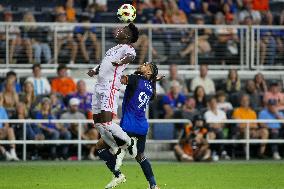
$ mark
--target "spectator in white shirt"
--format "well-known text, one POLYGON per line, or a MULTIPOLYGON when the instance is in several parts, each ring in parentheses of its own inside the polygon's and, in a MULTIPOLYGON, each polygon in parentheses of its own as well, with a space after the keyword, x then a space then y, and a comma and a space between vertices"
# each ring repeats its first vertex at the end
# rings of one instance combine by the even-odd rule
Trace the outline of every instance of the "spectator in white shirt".
POLYGON ((205 90, 206 95, 215 94, 215 85, 212 79, 207 76, 208 70, 208 66, 206 65, 201 65, 200 68, 200 75, 194 78, 191 83, 191 91, 194 91, 197 86, 202 86, 205 90))
MULTIPOLYGON (((208 102, 208 111, 205 112, 204 116, 207 123, 209 123, 209 128, 208 137, 211 140, 220 139, 224 139, 223 129, 224 125, 223 123, 210 123, 212 121, 222 121, 227 119, 226 114, 223 110, 218 109, 216 97, 211 97, 208 102)), ((224 149, 224 145, 220 144, 216 145, 212 145, 212 151, 213 149, 212 157, 214 161, 218 161, 219 159, 219 155, 220 155, 225 159, 230 159, 230 158, 227 154, 227 153, 224 149)))
POLYGON ((245 10, 241 11, 239 14, 239 21, 240 23, 244 23, 244 22, 246 18, 247 17, 251 17, 254 25, 259 25, 261 22, 261 15, 259 11, 253 10, 253 7, 252 2, 247 2, 245 8, 245 10))
POLYGON ((48 94, 52 91, 51 90, 50 84, 46 77, 42 77, 41 74, 41 68, 40 64, 34 64, 32 68, 33 72, 33 76, 29 77, 25 80, 31 82, 34 86, 35 95, 41 95, 48 94))

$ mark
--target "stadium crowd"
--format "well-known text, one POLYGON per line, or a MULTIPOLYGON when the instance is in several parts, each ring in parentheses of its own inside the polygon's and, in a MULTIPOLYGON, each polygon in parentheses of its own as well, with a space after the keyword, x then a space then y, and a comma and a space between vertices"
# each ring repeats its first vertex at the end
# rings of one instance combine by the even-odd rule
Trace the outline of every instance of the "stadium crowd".
MULTIPOLYGON (((270 6, 269 0, 169 0, 165 1, 159 0, 137 0, 132 2, 137 8, 137 17, 135 23, 172 24, 196 24, 200 25, 205 24, 228 25, 284 25, 284 11, 276 6, 270 6)), ((57 28, 56 40, 50 27, 21 26, 23 27, 11 26, 9 29, 9 63, 45 63, 60 62, 64 61, 64 50, 70 50, 72 56, 67 59, 67 63, 89 63, 98 62, 101 54, 100 33, 99 28, 93 27, 79 27, 63 26, 57 28), (55 47, 57 50, 57 57, 52 56, 55 47)), ((19 21, 24 22, 45 22, 74 23, 78 22, 85 23, 99 23, 116 22, 115 16, 115 12, 120 3, 115 1, 97 0, 80 1, 72 0, 48 1, 43 5, 37 1, 34 2, 34 6, 24 6, 18 0, 4 3, 0 7, 0 13, 3 17, 5 22, 19 21)), ((233 28, 219 28, 217 29, 198 29, 198 57, 213 57, 212 62, 216 64, 239 64, 238 58, 240 55, 240 31, 233 28)), ((184 59, 186 64, 195 65, 195 59, 194 30, 168 29, 155 29, 153 33, 153 39, 163 42, 166 50, 174 51, 175 47, 171 48, 171 41, 180 42, 182 49, 176 48, 173 57, 159 54, 157 49, 153 48, 153 58, 161 62, 173 62, 168 60, 184 59)), ((283 34, 283 30, 279 29, 261 29, 260 35, 261 39, 260 50, 260 64, 265 64, 272 65, 282 60, 284 55, 283 34)), ((145 59, 147 54, 148 40, 147 33, 143 32, 138 42, 134 45, 136 49, 140 51, 139 56, 138 63, 142 63, 145 59)), ((2 25, 0 28, 0 55, 5 61, 5 29, 2 25)))
MULTIPOLYGON (((175 137, 180 139, 180 143, 174 148, 180 160, 193 160, 192 147, 201 144, 205 146, 203 152, 195 159, 202 160, 204 155, 207 160, 212 155, 213 160, 218 160, 219 156, 226 159, 231 159, 225 145, 208 145, 207 139, 240 139, 245 137, 245 124, 210 124, 209 121, 220 121, 228 119, 284 119, 284 96, 281 81, 273 80, 267 82, 261 73, 257 74, 253 80, 242 81, 238 76, 237 70, 229 70, 227 79, 222 82, 212 80, 208 75, 208 65, 200 65, 200 74, 189 82, 178 74, 177 65, 172 64, 169 69, 169 75, 160 84, 161 89, 155 101, 151 105, 151 118, 174 119, 186 118, 193 123, 175 127, 175 137), (193 145, 192 141, 200 141, 193 145)), ((26 119, 30 118, 37 119, 92 119, 91 104, 92 94, 87 91, 85 80, 79 80, 76 84, 73 79, 67 75, 67 67, 63 64, 58 67, 56 78, 46 78, 41 75, 41 64, 34 64, 32 69, 33 75, 27 78, 23 83, 19 83, 15 72, 11 71, 7 73, 5 80, 0 84, 0 119, 26 119)), ((27 132, 26 139, 31 140, 41 140, 48 139, 53 140, 64 139, 68 140, 80 137, 84 139, 98 139, 98 132, 90 125, 84 125, 82 135, 78 137, 78 124, 61 124, 45 123, 43 124, 27 124, 27 132)), ((254 139, 279 139, 284 137, 283 128, 280 123, 266 123, 262 124, 250 124, 250 137, 254 139)), ((0 140, 6 140, 23 139, 23 124, 12 124, 0 124, 0 140)), ((52 159, 61 158, 68 159, 70 154, 68 145, 59 146, 51 145, 48 157, 52 159)), ((15 152, 16 145, 12 144, 9 153, 1 145, 1 152, 9 159, 19 160, 15 152)), ((270 154, 266 144, 261 144, 258 150, 258 157, 263 158, 270 154)), ((277 144, 273 144, 271 148, 273 159, 281 159, 277 144)), ((32 158, 38 157, 38 149, 43 146, 37 146, 30 151, 32 158)), ((94 159, 94 147, 90 145, 88 149, 88 158, 94 159)))

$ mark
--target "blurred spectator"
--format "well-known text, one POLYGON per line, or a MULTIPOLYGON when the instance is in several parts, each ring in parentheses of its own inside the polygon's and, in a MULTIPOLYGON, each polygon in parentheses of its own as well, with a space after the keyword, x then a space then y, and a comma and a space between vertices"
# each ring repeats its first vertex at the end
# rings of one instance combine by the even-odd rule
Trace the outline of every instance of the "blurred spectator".
POLYGON ((231 103, 227 101, 227 97, 225 92, 223 91, 218 91, 216 94, 217 101, 217 105, 218 109, 220 109, 227 113, 229 111, 233 109, 233 107, 231 103))
POLYGON ((178 161, 206 161, 210 160, 211 154, 211 149, 210 151, 208 142, 205 137, 207 132, 206 124, 204 119, 201 115, 197 115, 194 117, 193 124, 191 125, 186 125, 183 131, 182 136, 179 140, 179 144, 175 145, 174 150, 178 161))
POLYGON ((245 92, 249 95, 250 101, 250 107, 252 107, 252 109, 257 110, 262 106, 261 95, 257 89, 254 81, 252 80, 248 80, 246 83, 245 92))
POLYGON ((5 87, 1 95, 3 99, 3 105, 6 109, 10 117, 15 110, 16 106, 16 105, 19 101, 19 97, 17 93, 15 92, 14 85, 14 81, 11 79, 10 79, 5 83, 5 87))
POLYGON ((262 94, 266 92, 267 92, 268 88, 267 87, 266 81, 263 74, 261 73, 259 73, 255 75, 254 80, 256 88, 258 93, 262 94))
POLYGON ((217 0, 203 0, 202 7, 203 11, 206 15, 211 16, 216 13, 220 11, 221 5, 221 1, 217 0))
MULTIPOLYGON (((59 140, 59 138, 65 139, 66 140, 70 140, 71 138, 71 133, 65 128, 53 123, 49 122, 50 123, 42 123, 38 124, 39 129, 40 128, 46 139, 53 140, 59 140)), ((35 118, 36 119, 46 119, 50 120, 54 119, 54 117, 51 113, 51 102, 49 98, 46 97, 42 99, 40 111, 36 113, 35 118)), ((57 157, 57 145, 52 145, 50 154, 52 159, 58 158, 57 157)), ((64 146, 62 150, 62 155, 66 160, 68 153, 68 145, 62 145, 64 146)))
POLYGON ((63 111, 64 112, 66 109, 64 102, 63 104, 62 96, 59 95, 55 93, 53 93, 50 95, 51 105, 51 111, 52 115, 53 115, 57 118, 59 118, 63 111))
POLYGON ((51 89, 50 83, 49 82, 45 76, 44 78, 41 74, 41 65, 39 64, 34 64, 32 68, 33 74, 34 75, 29 77, 25 80, 32 83, 34 87, 34 92, 36 96, 41 95, 45 95, 50 93, 51 89))
POLYGON ((99 11, 98 13, 98 8, 96 4, 94 3, 89 5, 88 5, 85 12, 88 14, 89 14, 90 20, 92 23, 96 23, 101 22, 101 19, 102 21, 99 11))
MULTIPOLYGON (((8 38, 9 44, 9 63, 16 63, 17 61, 18 60, 14 60, 14 57, 16 53, 16 50, 20 49, 18 48, 21 47, 22 47, 27 51, 25 52, 28 59, 28 63, 32 63, 33 62, 32 57, 32 49, 31 44, 27 41, 22 39, 21 36, 21 32, 19 27, 14 25, 11 26, 10 25, 8 30, 9 36, 9 40, 8 38)), ((4 21, 7 22, 13 22, 13 14, 10 12, 5 12, 4 15, 4 21)), ((2 37, 1 35, 0 38, 3 42, 4 41, 6 40, 5 30, 5 26, 1 26, 3 27, 0 27, 0 33, 2 33, 2 37)))
POLYGON ((164 112, 164 117, 162 118, 168 119, 173 118, 177 118, 177 116, 180 112, 181 114, 182 107, 184 104, 186 99, 184 95, 181 92, 181 87, 178 81, 172 81, 170 85, 171 86, 170 91, 167 95, 163 96, 162 101, 162 105, 164 112))
MULTIPOLYGON (((10 127, 8 123, 0 123, 0 140, 7 140, 5 139, 12 140, 16 140, 13 128, 10 127)), ((17 161, 20 159, 17 157, 16 150, 16 146, 15 144, 11 144, 10 147, 10 152, 6 151, 6 150, 1 144, 0 147, 0 152, 5 156, 6 160, 13 160, 17 161)), ((0 94, 0 119, 5 120, 9 119, 6 111, 4 107, 3 106, 3 102, 4 100, 2 96, 0 94)))
MULTIPOLYGON (((232 114, 233 119, 256 120, 257 118, 257 114, 250 106, 250 99, 248 95, 245 94, 241 96, 240 101, 240 107, 234 109, 233 116, 232 114)), ((268 139, 269 135, 268 131, 266 127, 258 127, 257 123, 250 123, 249 126, 250 131, 249 131, 251 140, 252 139, 268 139)), ((237 130, 237 137, 246 138, 246 130, 247 124, 245 123, 241 123, 237 125, 238 132, 237 130)), ((266 148, 266 144, 261 144, 260 147, 259 151, 259 155, 260 157, 264 157, 265 150, 266 148)))
POLYGON ((264 102, 266 106, 267 104, 269 99, 274 99, 276 101, 276 105, 278 110, 283 111, 284 109, 284 95, 281 91, 281 89, 278 81, 272 81, 269 88, 269 91, 264 94, 264 102))
POLYGON ((68 77, 67 73, 67 69, 66 65, 62 64, 63 65, 59 65, 57 69, 57 78, 53 79, 51 83, 51 87, 53 93, 54 92, 61 94, 63 96, 65 96, 76 91, 76 85, 71 77, 68 77))
MULTIPOLYGON (((14 114, 11 117, 11 119, 22 119, 22 120, 30 118, 29 117, 28 110, 25 104, 26 103, 20 102, 16 105, 16 110, 14 114)), ((22 140, 23 138, 23 130, 24 124, 22 123, 11 123, 11 128, 13 128, 15 133, 16 139, 17 140, 22 140)), ((27 122, 26 127, 29 127, 29 125, 27 122)))
MULTIPOLYGON (((277 106, 277 101, 274 99, 269 99, 267 103, 267 108, 263 109, 259 114, 259 119, 279 120, 283 120, 284 119, 284 115, 283 113, 278 111, 277 106)), ((281 127, 281 123, 261 123, 260 125, 265 128, 268 128, 269 130, 270 139, 279 139, 280 137, 280 133, 279 131, 281 127)), ((273 144, 272 143, 271 148, 273 154, 273 158, 276 160, 280 160, 281 159, 281 155, 280 157, 278 149, 278 144, 273 144)))
MULTIPOLYGON (((222 5, 222 10, 224 14, 226 23, 229 23, 235 20, 235 16, 233 11, 235 11, 234 8, 234 7, 231 8, 229 2, 225 3, 222 5)), ((231 5, 233 6, 235 5, 231 5)))
MULTIPOLYGON (((79 112, 79 110, 80 100, 77 98, 71 98, 69 102, 69 107, 68 111, 62 114, 60 118, 60 119, 67 120, 84 120, 87 118, 86 117, 83 113, 79 112)), ((82 133, 81 137, 86 140, 97 140, 98 138, 98 133, 95 128, 91 127, 87 127, 89 126, 83 124, 82 130, 81 134, 82 133)), ((79 125, 77 124, 64 124, 64 128, 69 129, 72 134, 76 136, 76 140, 78 137, 78 129, 79 125)), ((90 151, 88 157, 89 159, 94 160, 95 160, 94 152, 95 150, 95 146, 91 145, 90 146, 90 151)))
POLYGON ((192 13, 201 13, 202 9, 202 4, 201 0, 179 0, 178 3, 179 8, 184 12, 185 12, 186 15, 188 15, 192 13))
MULTIPOLYGON (((26 40, 28 44, 30 43, 34 52, 34 62, 37 63, 41 63, 41 56, 43 52, 43 55, 46 63, 50 63, 51 61, 51 51, 50 47, 48 43, 50 40, 49 31, 49 27, 45 26, 46 27, 30 26, 23 26, 22 29, 22 35, 24 39, 25 40, 26 40)), ((23 19, 25 23, 26 22, 35 23, 36 21, 34 15, 30 12, 26 12, 23 19)))
POLYGON ((187 99, 186 100, 182 110, 182 116, 184 119, 188 119, 192 121, 193 121, 194 116, 199 114, 199 112, 196 108, 195 109, 196 105, 194 98, 190 97, 187 99))
POLYGON ((162 85, 166 92, 168 93, 170 89, 170 83, 173 81, 177 81, 180 85, 182 87, 182 91, 184 94, 188 94, 188 90, 185 83, 185 78, 180 75, 178 75, 178 68, 176 64, 171 64, 169 67, 169 77, 166 78, 162 80, 162 85))
POLYGON ((69 22, 75 22, 76 20, 76 11, 74 7, 74 0, 66 0, 65 6, 66 14, 66 20, 69 22))
MULTIPOLYGON (((165 24, 166 22, 163 16, 163 14, 164 14, 162 9, 157 9, 155 12, 155 14, 153 18, 152 19, 152 23, 155 24, 165 24)), ((157 34, 157 30, 161 30, 160 29, 156 29, 154 30, 157 34)))
MULTIPOLYGON (((20 101, 24 103, 28 111, 32 110, 35 107, 36 103, 36 96, 35 96, 33 83, 32 83, 28 81, 27 80, 24 84, 23 91, 24 92, 19 95, 20 97, 20 101)), ((29 111, 28 113, 30 113, 29 111)))
POLYGON ((261 15, 259 11, 255 10, 253 10, 253 4, 249 1, 248 0, 245 4, 245 9, 243 10, 239 13, 239 18, 237 19, 241 22, 239 23, 243 23, 245 19, 247 16, 251 16, 254 25, 259 25, 261 22, 261 15))
POLYGON ((86 85, 85 81, 83 80, 79 80, 77 83, 77 92, 73 94, 70 95, 70 98, 74 98, 79 99, 80 103, 79 106, 79 110, 85 114, 86 115, 88 115, 88 119, 92 119, 92 93, 87 92, 86 85))
POLYGON ((228 75, 226 82, 226 90, 229 94, 239 92, 241 89, 241 82, 236 69, 230 69, 228 75))
POLYGON ((70 64, 74 64, 75 63, 78 47, 76 43, 73 38, 73 26, 63 24, 67 22, 66 17, 66 12, 63 10, 61 10, 57 12, 56 17, 56 21, 59 25, 61 23, 60 27, 57 27, 57 54, 59 55, 63 46, 66 46, 67 48, 67 49, 71 50, 70 56, 70 60, 69 62, 70 64))
POLYGON ((14 84, 14 89, 16 92, 17 93, 21 92, 21 86, 19 82, 17 82, 17 76, 15 72, 14 71, 11 71, 7 72, 5 80, 2 84, 1 82, 0 88, 0 92, 4 92, 3 91, 5 87, 5 83, 9 80, 11 80, 14 84))
POLYGON ((192 80, 191 85, 191 91, 194 91, 196 87, 200 85, 201 86, 204 88, 206 95, 213 94, 215 94, 215 85, 212 79, 208 77, 208 66, 203 64, 203 65, 200 66, 199 72, 199 76, 196 77, 192 80))
MULTIPOLYGON (((225 139, 223 131, 224 125, 223 123, 210 123, 210 121, 219 121, 221 122, 227 119, 226 114, 225 112, 217 108, 217 101, 215 97, 211 97, 208 101, 208 110, 205 112, 204 117, 207 123, 209 123, 209 128, 208 137, 210 140, 219 139, 225 139)), ((218 161, 219 159, 219 155, 221 155, 221 157, 228 160, 230 158, 224 148, 224 146, 223 144, 220 144, 216 145, 212 145, 212 157, 214 161, 218 161)))
MULTIPOLYGON (((98 11, 102 12, 106 12, 107 10, 107 2, 108 4, 107 0, 95 0, 96 5, 98 7, 98 11)), ((94 1, 94 0, 90 0, 93 1, 94 1)))
MULTIPOLYGON (((76 28, 75 26, 74 33, 75 35, 79 45, 79 48, 83 56, 85 62, 89 63, 90 61, 90 56, 86 46, 89 44, 87 48, 92 47, 94 53, 90 53, 95 55, 95 62, 99 62, 101 53, 101 49, 99 40, 97 39, 96 32, 96 27, 92 26, 77 26, 76 28)), ((81 22, 84 24, 86 24, 90 23, 90 17, 86 15, 82 18, 81 22)))
POLYGON ((205 92, 204 87, 200 86, 197 86, 194 91, 194 97, 196 104, 196 108, 198 111, 202 111, 206 109, 207 105, 207 101, 205 92))
POLYGON ((252 0, 253 8, 254 10, 261 11, 269 11, 269 0, 252 0))
MULTIPOLYGON (((209 28, 205 29, 202 29, 198 30, 198 39, 197 37, 198 43, 198 49, 195 49, 195 42, 193 41, 183 50, 180 52, 179 53, 181 57, 185 57, 186 55, 190 54, 190 62, 188 62, 192 65, 195 65, 195 58, 196 60, 195 51, 197 50, 199 55, 203 55, 208 53, 211 52, 211 47, 208 41, 209 38, 212 33, 211 29, 207 29, 209 28)), ((204 18, 201 16, 200 16, 196 18, 196 24, 199 25, 204 25, 204 18)), ((194 31, 196 30, 190 30, 193 32, 190 32, 190 37, 193 37, 194 35, 194 31)))
POLYGON ((179 9, 177 4, 175 0, 170 0, 166 3, 165 4, 165 20, 167 24, 186 24, 188 23, 186 14, 181 10, 179 9))

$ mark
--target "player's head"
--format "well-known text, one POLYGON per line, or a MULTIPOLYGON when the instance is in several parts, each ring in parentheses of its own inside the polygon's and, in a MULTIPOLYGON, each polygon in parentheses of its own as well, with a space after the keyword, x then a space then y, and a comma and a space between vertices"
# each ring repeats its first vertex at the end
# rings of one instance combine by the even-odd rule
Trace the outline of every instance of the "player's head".
POLYGON ((145 63, 141 65, 140 65, 137 70, 136 73, 138 73, 145 76, 148 79, 154 81, 156 78, 158 74, 158 67, 153 63, 145 63))
POLYGON ((132 23, 129 24, 129 25, 122 28, 117 29, 117 31, 115 33, 115 39, 116 39, 118 43, 135 43, 138 39, 139 35, 139 31, 137 27, 132 23))

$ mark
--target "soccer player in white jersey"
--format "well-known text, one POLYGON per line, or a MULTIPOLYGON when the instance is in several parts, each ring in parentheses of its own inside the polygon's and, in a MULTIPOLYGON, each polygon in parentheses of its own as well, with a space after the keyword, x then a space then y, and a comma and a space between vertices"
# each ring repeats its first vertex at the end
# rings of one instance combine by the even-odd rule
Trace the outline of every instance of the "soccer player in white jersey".
POLYGON ((124 156, 125 150, 126 148, 130 154, 134 159, 137 154, 137 146, 136 148, 137 138, 131 138, 123 131, 119 125, 112 121, 113 115, 117 113, 118 102, 119 94, 119 90, 121 86, 120 80, 123 72, 126 68, 128 64, 132 62, 135 58, 136 54, 135 49, 130 45, 138 40, 139 32, 136 26, 132 22, 129 25, 122 28, 117 29, 115 33, 115 39, 118 44, 107 51, 104 57, 99 66, 91 70, 89 70, 88 75, 91 77, 98 75, 97 81, 95 85, 95 91, 93 95, 92 104, 93 114, 93 118, 95 125, 99 132, 103 140, 111 147, 112 153, 117 155, 117 161, 122 161, 119 156, 124 156))

